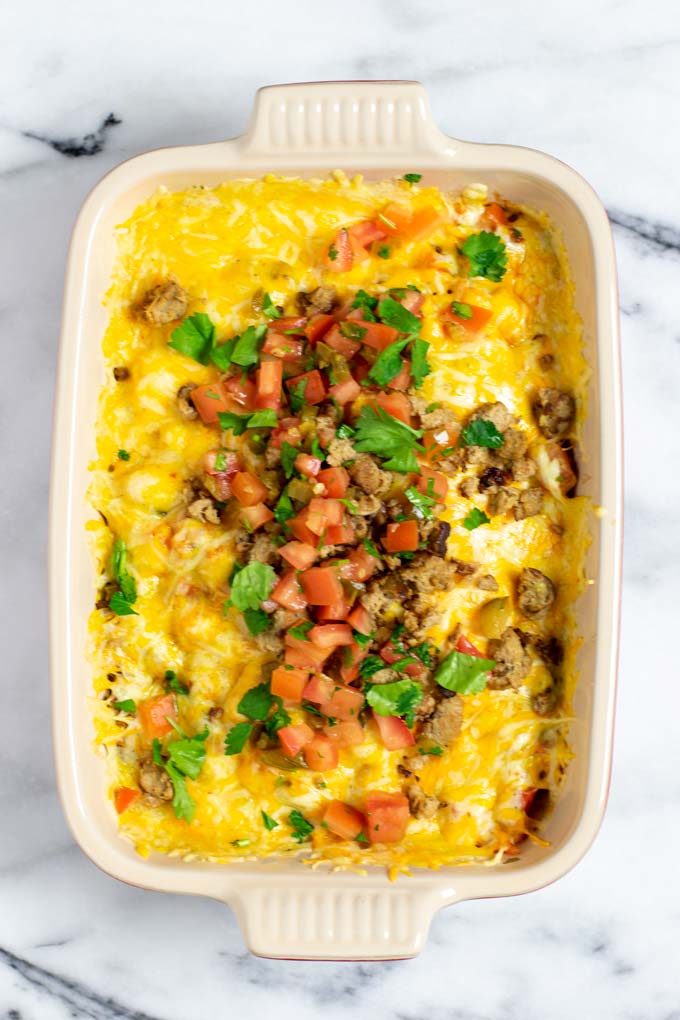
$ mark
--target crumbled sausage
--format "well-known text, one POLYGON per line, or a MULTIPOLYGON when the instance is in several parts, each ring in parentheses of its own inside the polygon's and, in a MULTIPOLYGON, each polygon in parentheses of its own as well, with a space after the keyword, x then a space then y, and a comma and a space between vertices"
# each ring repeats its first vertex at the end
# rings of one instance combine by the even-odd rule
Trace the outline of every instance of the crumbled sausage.
POLYGON ((400 675, 396 670, 386 667, 371 675, 370 679, 370 683, 381 685, 397 681, 401 679, 400 675))
POLYGON ((498 583, 492 574, 486 574, 477 579, 477 586, 481 589, 487 591, 498 591, 499 587, 498 583))
POLYGON ((558 708, 561 700, 561 686, 555 683, 535 694, 532 699, 532 709, 535 714, 545 718, 553 715, 558 708))
POLYGON ((198 413, 191 397, 191 393, 197 387, 192 382, 181 386, 177 393, 177 405, 180 416, 185 420, 194 420, 198 417, 198 413))
POLYGON ((542 488, 534 487, 520 492, 518 503, 514 510, 514 515, 516 520, 521 520, 538 514, 542 512, 544 498, 542 488))
POLYGON ((372 579, 360 597, 361 604, 366 609, 378 620, 393 610, 401 603, 408 598, 411 592, 408 586, 401 577, 399 573, 395 573, 372 579))
POLYGON ((552 605, 556 594, 555 587, 552 581, 540 571, 534 568, 525 568, 520 574, 517 585, 517 599, 518 607, 524 615, 533 617, 539 615, 552 605))
POLYGON ((533 405, 533 410, 539 430, 549 439, 561 438, 568 434, 572 426, 575 415, 575 402, 573 397, 569 394, 552 387, 543 387, 538 390, 537 397, 533 405))
POLYGON ((119 584, 115 581, 107 581, 100 590, 99 595, 95 603, 95 609, 108 609, 111 598, 119 589, 119 584))
POLYGON ((456 574, 463 576, 472 576, 478 569, 477 564, 468 562, 456 558, 449 560, 456 574))
POLYGON ((328 447, 326 458, 330 466, 339 466, 356 458, 357 454, 351 442, 348 438, 333 438, 328 447))
POLYGON ((249 562, 257 561, 266 564, 270 564, 275 561, 278 554, 278 548, 271 538, 266 534, 261 533, 256 535, 254 539, 248 555, 249 562))
POLYGON ((419 412, 421 425, 423 429, 431 430, 456 426, 457 422, 455 414, 450 408, 440 405, 430 411, 423 410, 419 412))
POLYGON ((381 500, 377 496, 370 494, 361 492, 355 495, 348 493, 348 498, 353 505, 353 514, 361 516, 373 516, 381 510, 382 506, 381 500))
POLYGON ((336 423, 330 416, 323 414, 318 414, 316 421, 316 431, 319 442, 324 449, 329 446, 335 438, 336 430, 336 423))
POLYGON ((237 528, 234 533, 234 539, 235 551, 238 559, 242 558, 251 550, 253 543, 253 536, 247 532, 244 528, 237 528))
POLYGON ((440 805, 438 798, 425 793, 415 779, 405 784, 404 791, 408 800, 410 813, 415 817, 420 818, 430 818, 435 815, 440 805))
POLYGON ((139 785, 145 792, 159 799, 168 801, 172 800, 174 793, 172 783, 168 774, 162 767, 150 760, 145 760, 140 763, 139 775, 139 785))
POLYGON ((453 564, 436 556, 423 552, 417 554, 411 562, 400 572, 403 580, 412 584, 416 591, 421 594, 428 594, 449 590, 453 584, 456 570, 453 564))
POLYGON ((500 515, 506 513, 514 507, 518 501, 518 494, 517 490, 507 487, 502 487, 497 490, 490 493, 487 502, 487 511, 493 516, 500 515))
POLYGON ((426 537, 427 545, 427 550, 434 555, 443 558, 446 554, 448 541, 451 530, 451 524, 445 521, 441 520, 434 523, 434 527, 430 528, 426 537))
POLYGON ((549 371, 553 368, 555 360, 554 355, 547 353, 540 356, 539 361, 540 368, 544 371, 549 371))
POLYGON ((271 443, 268 443, 264 452, 264 459, 266 468, 271 469, 277 468, 281 461, 281 449, 275 446, 271 443))
POLYGON ((510 686, 517 689, 528 674, 531 668, 531 660, 524 647, 517 630, 509 627, 504 630, 498 639, 491 639, 488 643, 488 657, 496 661, 496 666, 488 675, 487 686, 491 689, 500 689, 510 686))
POLYGON ((212 722, 216 722, 223 718, 224 712, 223 708, 219 706, 214 706, 209 709, 208 715, 208 719, 212 722))
POLYGON ((467 498, 472 498, 479 490, 479 485, 482 479, 478 480, 475 476, 470 476, 463 481, 460 486, 460 492, 467 498))
POLYGON ((390 472, 382 470, 371 455, 365 453, 357 455, 354 462, 349 468, 350 475, 357 486, 370 495, 384 495, 392 485, 392 476, 390 472))
POLYGON ((515 428, 510 428, 505 431, 503 439, 503 444, 500 450, 501 455, 509 460, 515 460, 521 457, 525 454, 528 447, 528 440, 526 434, 515 428))
POLYGON ((189 506, 187 512, 190 517, 204 523, 219 524, 221 520, 219 510, 212 499, 208 498, 200 498, 192 502, 189 506))
POLYGON ((130 372, 128 368, 124 366, 116 366, 113 370, 113 374, 115 381, 120 382, 128 380, 130 377, 130 372))
POLYGON ((485 491, 495 487, 503 486, 507 479, 506 472, 500 468, 495 466, 490 466, 483 471, 479 479, 478 486, 479 491, 485 491))
POLYGON ((141 305, 142 313, 147 320, 155 325, 163 325, 181 318, 185 315, 188 304, 188 295, 174 277, 170 277, 165 281, 148 291, 141 305))
POLYGON ((331 286, 320 286, 310 292, 299 292, 296 299, 299 309, 306 314, 315 314, 319 313, 326 314, 332 310, 337 301, 337 292, 335 287, 331 286))
POLYGON ((515 421, 514 417, 502 402, 481 404, 469 417, 470 422, 482 419, 492 422, 500 432, 505 432, 515 421))
POLYGON ((456 696, 440 701, 430 718, 425 722, 422 732, 422 736, 425 740, 432 741, 435 745, 445 747, 451 745, 460 733, 463 717, 463 703, 461 697, 456 696))
POLYGON ((560 665, 564 658, 564 649, 561 640, 554 635, 547 638, 537 637, 533 640, 533 644, 537 652, 548 662, 554 665, 560 665))
POLYGON ((529 480, 536 472, 536 464, 529 456, 522 456, 511 462, 510 469, 512 480, 519 482, 529 480))

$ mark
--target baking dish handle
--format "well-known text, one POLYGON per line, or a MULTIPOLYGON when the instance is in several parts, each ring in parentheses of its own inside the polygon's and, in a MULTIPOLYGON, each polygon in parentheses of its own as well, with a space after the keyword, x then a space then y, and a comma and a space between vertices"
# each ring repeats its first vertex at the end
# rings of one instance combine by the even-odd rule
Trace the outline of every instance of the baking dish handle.
POLYGON ((297 881, 288 875, 277 881, 257 879, 244 881, 228 899, 238 918, 248 949, 257 955, 272 958, 334 960, 377 960, 402 959, 416 956, 425 944, 433 913, 451 899, 445 900, 432 889, 408 887, 408 877, 386 887, 384 880, 374 883, 367 875, 359 881, 332 885, 319 873, 310 872, 297 881))
POLYGON ((277 154, 288 158, 296 152, 309 157, 360 157, 362 166, 370 166, 372 153, 384 160, 385 155, 392 153, 398 158, 408 157, 411 165, 419 156, 455 154, 457 143, 439 130, 433 120, 426 91, 420 83, 409 81, 339 81, 267 86, 258 91, 249 128, 239 141, 249 154, 262 154, 275 161, 277 154))

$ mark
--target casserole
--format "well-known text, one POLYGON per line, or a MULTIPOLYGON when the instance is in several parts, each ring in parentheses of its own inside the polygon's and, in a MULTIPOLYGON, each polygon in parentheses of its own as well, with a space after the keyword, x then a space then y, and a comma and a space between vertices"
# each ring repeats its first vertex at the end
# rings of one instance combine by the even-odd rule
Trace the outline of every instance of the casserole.
POLYGON ((611 751, 620 565, 621 498, 619 377, 614 260, 606 214, 590 188, 571 170, 548 157, 521 149, 465 144, 443 136, 431 121, 423 88, 413 83, 323 83, 262 89, 250 129, 241 139, 194 148, 160 151, 133 159, 108 175, 87 200, 75 229, 67 276, 55 428, 51 520, 52 667, 58 780, 69 822, 80 845, 100 867, 119 878, 151 889, 208 894, 235 908, 250 948, 261 955, 303 958, 376 959, 409 957, 421 949, 433 911, 461 899, 525 892, 558 878, 582 856, 595 834, 604 809, 611 751), (107 321, 100 299, 108 284, 114 256, 114 228, 162 183, 171 189, 274 171, 303 175, 334 168, 362 172, 371 180, 417 168, 426 182, 450 189, 476 179, 513 200, 545 211, 562 232, 575 275, 577 307, 583 319, 586 354, 593 371, 582 453, 581 489, 601 509, 588 560, 588 576, 595 580, 577 605, 577 625, 583 641, 571 739, 576 756, 557 807, 543 831, 551 846, 531 846, 521 859, 494 870, 476 865, 415 874, 394 886, 378 868, 365 875, 333 874, 271 859, 227 866, 167 859, 143 860, 117 836, 114 818, 102 795, 103 765, 91 756, 87 695, 91 672, 83 652, 92 587, 90 559, 85 539, 87 467, 93 456, 97 397, 103 372, 99 341, 107 321))

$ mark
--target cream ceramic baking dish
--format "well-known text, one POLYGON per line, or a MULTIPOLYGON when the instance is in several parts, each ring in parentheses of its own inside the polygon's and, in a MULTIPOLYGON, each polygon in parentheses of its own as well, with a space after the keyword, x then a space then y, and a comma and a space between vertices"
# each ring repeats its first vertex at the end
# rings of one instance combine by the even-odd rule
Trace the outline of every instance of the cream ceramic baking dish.
POLYGON ((260 90, 247 134, 227 142, 154 151, 127 161, 106 176, 86 200, 75 227, 67 269, 57 393, 51 493, 50 590, 54 734, 59 789, 76 842, 95 863, 114 877, 149 889, 206 895, 223 901, 235 910, 250 949, 261 956, 330 959, 393 959, 413 956, 422 948, 434 911, 460 900, 525 893, 558 879, 582 857, 597 832, 604 810, 610 773, 617 652, 621 550, 621 430, 617 294, 613 245, 605 211, 593 191, 577 173, 555 159, 526 148, 465 143, 443 135, 433 123, 423 86, 411 82, 332 82, 268 87, 260 90), (508 198, 546 211, 563 234, 576 279, 576 298, 592 373, 583 448, 581 489, 598 506, 587 573, 594 582, 578 603, 578 625, 584 638, 571 739, 576 756, 556 808, 544 831, 550 847, 530 846, 518 861, 498 867, 470 866, 420 872, 391 884, 383 868, 361 875, 310 869, 295 860, 219 865, 161 857, 142 859, 118 833, 113 809, 105 795, 104 765, 92 752, 92 727, 88 702, 92 676, 84 652, 94 587, 91 559, 86 539, 88 464, 94 457, 96 405, 104 376, 100 342, 108 318, 102 304, 114 258, 114 228, 161 184, 173 189, 273 171, 304 176, 337 168, 378 179, 416 169, 431 183, 450 190, 478 180, 508 198))

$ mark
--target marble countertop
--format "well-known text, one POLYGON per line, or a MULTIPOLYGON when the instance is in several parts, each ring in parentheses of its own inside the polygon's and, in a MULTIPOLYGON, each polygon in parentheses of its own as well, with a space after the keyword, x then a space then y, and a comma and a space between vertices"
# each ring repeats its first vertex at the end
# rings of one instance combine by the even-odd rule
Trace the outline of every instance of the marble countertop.
POLYGON ((279 1020, 372 1015, 377 1020, 571 1020, 575 1017, 668 1020, 680 1017, 677 934, 680 922, 678 721, 680 710, 678 670, 665 653, 678 619, 680 477, 675 437, 680 425, 680 193, 678 189, 680 78, 680 12, 664 0, 574 0, 565 6, 530 0, 519 6, 495 0, 478 5, 430 0, 347 0, 342 6, 299 0, 293 7, 257 0, 242 6, 209 0, 190 8, 179 0, 149 3, 24 0, 3 6, 0 81, 1 339, 4 365, 0 439, 5 494, 0 507, 0 625, 2 629, 4 734, 0 745, 0 1020, 191 1020, 195 1017, 261 1017, 274 1010, 279 1020), (465 903, 438 915, 421 957, 401 964, 272 963, 248 956, 231 912, 214 902, 156 894, 127 887, 99 872, 72 842, 55 791, 48 716, 45 555, 51 405, 65 255, 73 219, 88 190, 112 165, 148 148, 226 138, 244 129, 256 86, 275 81, 381 77, 422 79, 442 129, 465 139, 514 142, 546 150, 578 168, 600 192, 613 222, 620 270, 626 412, 627 528, 619 709, 612 797, 600 836, 583 862, 557 885, 523 898, 465 903))

